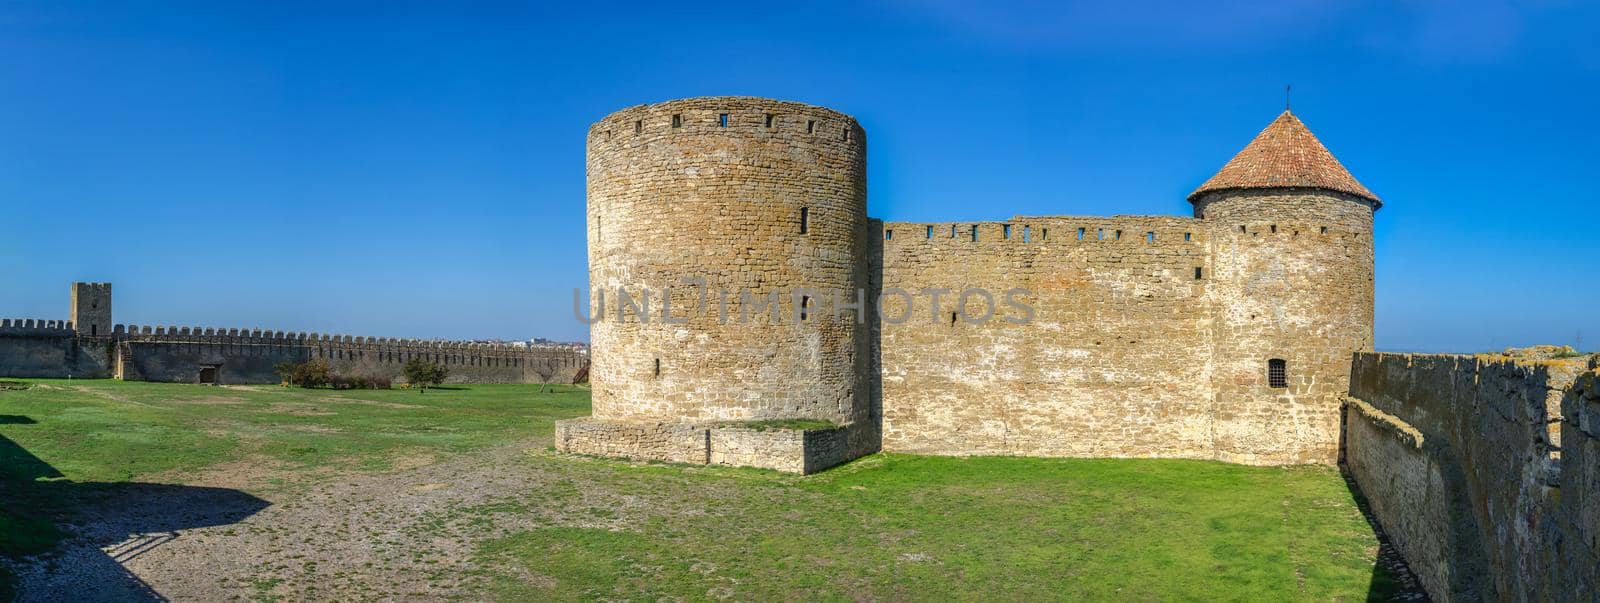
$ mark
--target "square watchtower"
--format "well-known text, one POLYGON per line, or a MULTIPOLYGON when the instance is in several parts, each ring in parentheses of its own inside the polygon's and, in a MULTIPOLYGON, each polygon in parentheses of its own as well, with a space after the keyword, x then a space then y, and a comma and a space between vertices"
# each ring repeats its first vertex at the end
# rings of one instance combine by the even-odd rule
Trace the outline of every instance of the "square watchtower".
POLYGON ((112 332, 112 290, 111 283, 94 283, 76 282, 72 284, 70 317, 79 336, 97 337, 110 336, 112 332))

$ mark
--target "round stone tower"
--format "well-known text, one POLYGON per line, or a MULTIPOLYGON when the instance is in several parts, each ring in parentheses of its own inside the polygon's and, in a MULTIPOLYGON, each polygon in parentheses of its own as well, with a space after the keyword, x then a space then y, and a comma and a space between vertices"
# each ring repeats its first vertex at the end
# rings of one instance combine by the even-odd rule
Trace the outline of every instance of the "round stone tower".
POLYGON ((1374 289, 1373 220, 1381 200, 1358 182, 1293 114, 1286 110, 1221 170, 1189 196, 1197 216, 1210 224, 1215 264, 1207 295, 1214 311, 1213 353, 1214 434, 1219 460, 1256 464, 1334 462, 1338 456, 1340 401, 1347 391, 1353 352, 1372 349, 1374 289))
POLYGON ((587 143, 587 218, 592 313, 604 295, 604 313, 591 325, 593 422, 700 424, 778 419, 812 419, 843 425, 868 421, 869 328, 850 310, 834 315, 835 295, 853 304, 855 292, 868 287, 864 132, 851 117, 823 107, 751 97, 701 97, 633 107, 611 114, 589 128, 587 143), (811 310, 797 317, 796 306, 811 310))

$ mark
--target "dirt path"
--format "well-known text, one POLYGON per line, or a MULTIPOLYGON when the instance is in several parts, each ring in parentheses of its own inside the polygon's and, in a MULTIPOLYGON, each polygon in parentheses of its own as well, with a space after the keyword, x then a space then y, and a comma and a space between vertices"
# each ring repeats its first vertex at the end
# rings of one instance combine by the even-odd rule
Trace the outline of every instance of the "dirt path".
POLYGON ((450 457, 436 463, 385 473, 334 477, 319 485, 297 491, 235 490, 226 475, 204 476, 186 485, 132 484, 90 497, 79 507, 82 519, 70 529, 75 535, 58 554, 19 569, 21 601, 136 599, 215 600, 273 598, 439 599, 468 592, 483 573, 467 571, 476 542, 558 519, 527 512, 496 515, 492 521, 461 510, 491 502, 511 500, 563 479, 545 463, 530 462, 529 453, 548 444, 542 440, 450 457))

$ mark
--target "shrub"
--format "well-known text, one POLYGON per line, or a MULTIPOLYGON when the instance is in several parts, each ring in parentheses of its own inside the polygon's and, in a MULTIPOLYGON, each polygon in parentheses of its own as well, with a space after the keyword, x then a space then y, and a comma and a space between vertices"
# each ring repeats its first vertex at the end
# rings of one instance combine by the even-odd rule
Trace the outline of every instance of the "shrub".
POLYGON ((410 383, 424 392, 429 385, 438 385, 448 378, 449 370, 446 366, 416 358, 412 358, 403 366, 403 372, 410 383))
POLYGON ((283 385, 293 385, 305 388, 312 388, 329 385, 332 376, 327 361, 323 359, 315 359, 309 361, 297 363, 291 362, 283 362, 275 366, 275 371, 283 381, 283 385))
POLYGON ((387 377, 367 376, 361 375, 355 376, 335 375, 330 377, 329 383, 332 388, 337 390, 360 389, 392 389, 392 379, 387 377))

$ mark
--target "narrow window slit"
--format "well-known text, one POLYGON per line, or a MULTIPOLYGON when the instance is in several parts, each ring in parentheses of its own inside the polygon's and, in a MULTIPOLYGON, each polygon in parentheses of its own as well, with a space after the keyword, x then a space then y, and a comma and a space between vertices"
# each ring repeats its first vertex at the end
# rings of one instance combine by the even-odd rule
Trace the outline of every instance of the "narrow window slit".
POLYGON ((680 128, 682 124, 681 115, 679 114, 673 114, 671 124, 672 128, 680 128))
POLYGON ((728 127, 729 118, 728 114, 719 114, 719 126, 724 128, 728 127))
POLYGON ((800 224, 799 226, 800 234, 808 234, 809 226, 809 207, 802 207, 800 210, 800 224))

